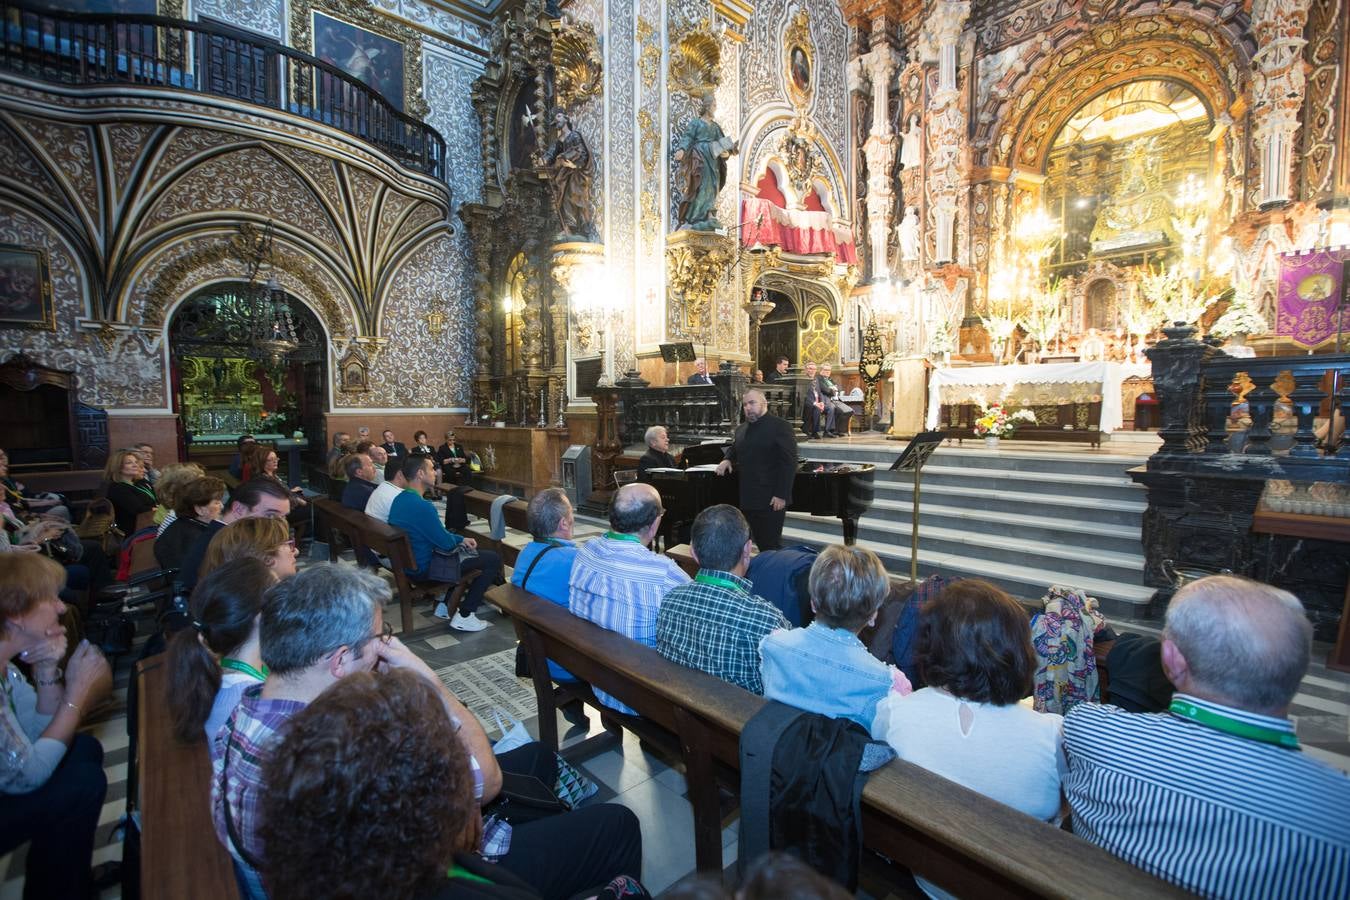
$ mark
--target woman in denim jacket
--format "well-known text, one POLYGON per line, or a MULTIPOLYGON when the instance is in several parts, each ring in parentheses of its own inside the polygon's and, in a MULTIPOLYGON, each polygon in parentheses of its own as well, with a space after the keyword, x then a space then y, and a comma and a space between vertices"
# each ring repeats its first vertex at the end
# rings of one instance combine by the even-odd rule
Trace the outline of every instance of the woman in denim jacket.
POLYGON ((906 695, 911 689, 903 673, 872 656, 856 634, 873 621, 891 586, 884 568, 876 554, 864 548, 835 545, 822 551, 810 570, 808 585, 815 619, 807 628, 773 631, 760 643, 761 665, 765 697, 811 712, 835 718, 846 717, 870 729, 879 702, 893 690, 906 695))

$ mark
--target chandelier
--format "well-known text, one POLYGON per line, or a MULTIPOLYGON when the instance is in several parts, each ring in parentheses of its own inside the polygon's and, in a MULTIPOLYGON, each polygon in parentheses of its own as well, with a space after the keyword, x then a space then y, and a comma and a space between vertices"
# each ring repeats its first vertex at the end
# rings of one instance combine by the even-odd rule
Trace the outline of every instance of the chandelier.
POLYGON ((253 357, 266 362, 275 370, 280 369, 299 345, 288 297, 275 277, 273 224, 269 219, 261 231, 250 223, 242 223, 232 243, 235 254, 245 267, 246 283, 242 297, 248 335, 253 357))

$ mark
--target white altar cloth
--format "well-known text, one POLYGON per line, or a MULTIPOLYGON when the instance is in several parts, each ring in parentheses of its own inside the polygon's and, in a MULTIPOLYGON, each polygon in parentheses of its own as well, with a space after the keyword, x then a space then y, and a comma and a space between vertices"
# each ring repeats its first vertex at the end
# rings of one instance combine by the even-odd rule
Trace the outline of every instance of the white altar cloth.
POLYGON ((1124 380, 1131 377, 1151 377, 1151 363, 1090 362, 1024 365, 982 366, 933 370, 930 376, 928 406, 926 422, 929 429, 937 428, 939 419, 942 389, 961 386, 976 387, 1003 386, 1007 388, 1021 384, 1086 383, 1099 384, 1102 400, 1101 431, 1107 434, 1124 426, 1121 388, 1124 380))

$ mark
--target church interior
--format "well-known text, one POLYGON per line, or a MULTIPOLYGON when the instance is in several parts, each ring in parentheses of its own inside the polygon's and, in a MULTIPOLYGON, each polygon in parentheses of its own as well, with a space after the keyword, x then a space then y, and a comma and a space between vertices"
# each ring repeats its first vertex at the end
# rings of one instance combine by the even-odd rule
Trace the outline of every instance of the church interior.
MULTIPOLYGON (((1296 594, 1311 628, 1311 663, 1288 712, 1305 756, 1350 773, 1350 128, 1350 12, 1342 0, 363 0, 0 0, 0 434, 10 478, 70 505, 78 539, 124 448, 149 447, 147 468, 190 462, 235 488, 244 437, 275 451, 282 481, 309 504, 290 513, 302 566, 362 562, 368 535, 336 514, 359 432, 394 446, 461 442, 472 473, 432 497, 440 516, 467 503, 468 535, 501 553, 506 579, 530 537, 525 504, 558 487, 576 510, 576 540, 605 538, 617 494, 637 479, 658 489, 666 519, 652 547, 687 563, 694 517, 729 496, 690 469, 638 474, 656 430, 685 467, 716 464, 744 425, 748 391, 795 431, 799 466, 780 530, 784 547, 864 546, 907 591, 930 577, 985 580, 1038 612, 1060 586, 1088 595, 1117 632, 1160 638, 1172 595, 1205 576, 1237 574, 1296 594)), ((642 823, 642 882, 657 897, 712 871, 734 887, 745 806, 722 781, 737 761, 694 753, 742 704, 672 712, 669 746, 593 712, 584 725, 553 711, 549 679, 518 677, 517 644, 531 628, 489 594, 484 633, 451 631, 400 573, 384 619, 497 738, 516 720, 568 753, 611 737, 602 752, 573 760, 604 802, 627 805, 642 823)), ((886 769, 866 788, 860 897, 1060 893, 1049 845, 1098 877, 1086 894, 1177 889, 1064 831, 1023 835, 1015 819, 953 802, 941 826, 916 825, 907 804, 940 802, 942 787, 903 780, 886 769)), ((141 771, 156 728, 127 718, 158 621, 119 594, 135 637, 112 658, 112 698, 84 728, 102 743, 108 784, 92 864, 123 864, 100 896, 239 896, 224 850, 211 862, 170 859, 176 830, 211 826, 207 809, 180 809, 173 794, 212 777, 204 751, 162 750, 181 783, 141 771), (172 827, 149 823, 156 804, 172 827)), ((24 895, 23 852, 0 856, 0 898, 24 895)))

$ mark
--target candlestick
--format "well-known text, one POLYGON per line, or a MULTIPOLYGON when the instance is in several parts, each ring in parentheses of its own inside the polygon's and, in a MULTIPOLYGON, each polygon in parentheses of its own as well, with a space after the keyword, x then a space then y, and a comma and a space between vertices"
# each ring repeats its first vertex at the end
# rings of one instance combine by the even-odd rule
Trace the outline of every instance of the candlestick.
POLYGON ((537 427, 542 428, 546 427, 545 389, 542 386, 539 391, 539 417, 537 427))

